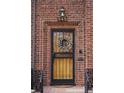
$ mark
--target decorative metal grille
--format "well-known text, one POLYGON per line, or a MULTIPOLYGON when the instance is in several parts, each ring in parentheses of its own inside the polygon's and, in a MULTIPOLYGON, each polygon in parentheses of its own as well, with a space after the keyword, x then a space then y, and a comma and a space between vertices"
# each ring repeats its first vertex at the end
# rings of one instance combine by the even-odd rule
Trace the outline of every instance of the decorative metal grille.
POLYGON ((61 29, 57 30, 54 31, 53 29, 52 36, 53 36, 52 41, 53 45, 52 43, 52 74, 53 82, 54 80, 58 82, 62 80, 69 81, 67 80, 72 80, 72 82, 74 78, 73 75, 74 74, 73 71, 74 68, 73 67, 74 61, 73 63, 73 58, 74 52, 73 54, 74 50, 73 52, 74 49, 73 40, 74 42, 73 37, 73 31, 61 29))
POLYGON ((69 32, 54 32, 54 50, 53 48, 54 52, 72 52, 72 41, 73 37, 72 39, 73 35, 72 37, 73 34, 69 32))

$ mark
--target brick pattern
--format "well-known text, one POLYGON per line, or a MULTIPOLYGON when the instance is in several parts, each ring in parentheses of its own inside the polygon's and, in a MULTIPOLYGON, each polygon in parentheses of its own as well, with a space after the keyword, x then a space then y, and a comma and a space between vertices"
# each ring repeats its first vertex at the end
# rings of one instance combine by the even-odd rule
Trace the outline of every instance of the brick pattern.
POLYGON ((85 43, 86 47, 85 45, 86 51, 86 60, 87 64, 86 67, 89 68, 93 68, 93 58, 92 54, 93 42, 93 30, 92 32, 93 28, 93 3, 92 2, 94 1, 90 0, 86 0, 85 4, 86 2, 85 7, 85 38, 86 36, 85 41, 85 43))
MULTIPOLYGON (((50 68, 51 64, 51 38, 50 29, 53 28, 75 28, 75 81, 76 85, 80 85, 78 86, 84 85, 84 67, 86 62, 87 69, 88 68, 92 68, 93 63, 92 51, 92 7, 92 0, 32 0, 32 64, 34 63, 33 68, 34 66, 35 70, 41 71, 43 68, 44 72, 44 85, 50 85, 51 72, 50 68), (46 23, 47 21, 52 22, 57 22, 58 12, 61 6, 62 6, 65 8, 65 12, 66 12, 68 22, 72 22, 71 21, 75 22, 79 22, 78 26, 70 25, 58 26, 60 25, 53 25, 51 26, 46 23)), ((35 83, 38 83, 38 80, 36 79, 37 82, 35 83)))

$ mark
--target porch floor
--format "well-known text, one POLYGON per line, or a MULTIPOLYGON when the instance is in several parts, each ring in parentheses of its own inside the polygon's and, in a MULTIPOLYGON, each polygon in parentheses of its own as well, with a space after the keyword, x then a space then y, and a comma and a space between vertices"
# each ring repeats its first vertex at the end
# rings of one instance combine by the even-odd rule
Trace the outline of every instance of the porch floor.
MULTIPOLYGON (((62 86, 44 86, 44 93, 84 93, 84 87, 74 86, 68 86, 64 85, 62 86)), ((88 93, 93 93, 93 91, 91 90, 89 90, 88 93)), ((40 92, 35 92, 38 93, 40 92)))

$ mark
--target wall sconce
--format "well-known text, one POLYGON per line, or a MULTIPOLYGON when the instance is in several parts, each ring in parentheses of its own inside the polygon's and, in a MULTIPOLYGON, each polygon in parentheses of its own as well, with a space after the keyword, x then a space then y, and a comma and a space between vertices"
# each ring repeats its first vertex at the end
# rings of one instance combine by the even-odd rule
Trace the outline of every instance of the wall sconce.
POLYGON ((67 21, 67 16, 66 16, 64 7, 62 6, 59 11, 59 16, 58 21, 64 22, 62 21, 67 21))

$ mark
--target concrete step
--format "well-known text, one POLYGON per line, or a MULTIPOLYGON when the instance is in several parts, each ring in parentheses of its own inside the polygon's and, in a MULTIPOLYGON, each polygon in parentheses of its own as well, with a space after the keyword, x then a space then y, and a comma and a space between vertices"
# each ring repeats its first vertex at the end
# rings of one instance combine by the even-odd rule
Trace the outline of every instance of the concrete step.
MULTIPOLYGON (((76 86, 67 85, 63 85, 61 86, 44 86, 44 93, 84 93, 84 87, 76 86)), ((93 91, 91 90, 89 90, 88 93, 93 93, 93 91)), ((41 93, 39 92, 34 92, 37 93, 41 93)))

